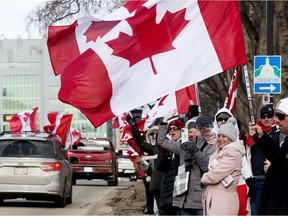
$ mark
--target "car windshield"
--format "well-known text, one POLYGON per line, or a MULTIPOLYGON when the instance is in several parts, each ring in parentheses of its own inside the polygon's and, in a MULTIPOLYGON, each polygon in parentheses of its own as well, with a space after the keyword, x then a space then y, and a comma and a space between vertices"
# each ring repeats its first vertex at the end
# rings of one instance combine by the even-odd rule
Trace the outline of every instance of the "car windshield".
POLYGON ((110 150, 110 145, 109 141, 105 140, 101 140, 87 139, 81 139, 81 140, 78 144, 78 149, 83 150, 110 150))
POLYGON ((6 141, 8 140, 4 141, 0 141, 0 156, 3 157, 23 157, 44 158, 55 158, 55 154, 53 153, 53 149, 52 144, 48 143, 49 142, 35 141, 18 141, 12 140, 6 141))

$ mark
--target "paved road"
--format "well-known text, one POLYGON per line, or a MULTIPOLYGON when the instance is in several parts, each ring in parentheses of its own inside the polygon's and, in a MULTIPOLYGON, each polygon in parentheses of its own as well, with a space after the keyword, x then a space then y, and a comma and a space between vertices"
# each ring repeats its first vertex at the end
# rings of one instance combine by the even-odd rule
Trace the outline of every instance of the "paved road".
POLYGON ((73 187, 73 197, 72 204, 68 205, 64 208, 55 208, 52 202, 36 201, 28 201, 21 199, 5 200, 3 205, 0 208, 0 215, 84 215, 88 213, 90 209, 95 207, 99 201, 109 194, 113 190, 115 190, 120 188, 127 187, 135 183, 128 180, 124 178, 119 178, 119 185, 115 187, 107 186, 107 181, 97 180, 77 180, 77 185, 73 187))

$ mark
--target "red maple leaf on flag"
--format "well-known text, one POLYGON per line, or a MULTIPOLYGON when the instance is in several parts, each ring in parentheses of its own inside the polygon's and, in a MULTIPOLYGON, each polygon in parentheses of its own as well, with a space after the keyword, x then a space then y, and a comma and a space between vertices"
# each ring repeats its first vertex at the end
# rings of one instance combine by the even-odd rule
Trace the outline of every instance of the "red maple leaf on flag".
POLYGON ((29 120, 30 114, 30 113, 25 112, 23 116, 24 123, 25 122, 27 122, 28 118, 29 120))
POLYGON ((76 129, 74 129, 71 134, 73 135, 71 136, 76 136, 80 133, 79 132, 78 133, 76 129))
POLYGON ((166 11, 166 13, 159 24, 156 23, 156 5, 149 9, 142 7, 136 12, 135 16, 126 19, 130 25, 133 30, 133 35, 131 36, 127 35, 126 33, 120 32, 119 37, 113 40, 106 42, 106 44, 112 48, 114 52, 111 54, 127 59, 130 63, 130 67, 142 60, 149 57, 154 74, 158 74, 152 60, 152 56, 156 54, 166 52, 175 49, 172 45, 173 41, 189 22, 185 20, 185 16, 186 8, 173 13, 166 11), (127 47, 132 47, 128 49, 127 47))
POLYGON ((83 35, 87 36, 86 37, 86 43, 90 42, 88 41, 94 41, 95 43, 98 37, 102 37, 108 32, 116 26, 120 21, 92 21, 92 23, 88 28, 83 35))

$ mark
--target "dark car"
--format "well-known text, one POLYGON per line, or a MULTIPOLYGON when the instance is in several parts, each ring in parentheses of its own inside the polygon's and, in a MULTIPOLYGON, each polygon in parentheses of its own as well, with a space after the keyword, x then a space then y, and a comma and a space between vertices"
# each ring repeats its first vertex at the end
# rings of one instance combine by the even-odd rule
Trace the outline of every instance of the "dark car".
POLYGON ((89 179, 87 180, 96 179, 102 179, 107 180, 109 186, 118 186, 118 178, 117 159, 114 147, 109 139, 105 138, 82 138, 77 146, 70 148, 67 152, 68 159, 72 167, 73 173, 73 184, 75 185, 77 179, 89 179))
POLYGON ((54 201, 57 207, 65 207, 66 204, 72 204, 72 170, 70 165, 66 158, 64 152, 56 138, 48 134, 7 134, 0 136, 0 204, 6 199, 24 198, 28 200, 37 200, 54 201))

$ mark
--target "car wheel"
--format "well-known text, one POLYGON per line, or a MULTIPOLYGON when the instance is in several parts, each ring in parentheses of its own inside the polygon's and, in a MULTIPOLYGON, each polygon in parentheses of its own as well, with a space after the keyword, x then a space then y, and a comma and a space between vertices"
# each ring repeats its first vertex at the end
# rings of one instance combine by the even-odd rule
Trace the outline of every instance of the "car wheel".
POLYGON ((108 186, 118 186, 118 177, 116 176, 114 180, 110 181, 112 180, 108 180, 108 186))
MULTIPOLYGON (((55 201, 56 207, 58 207, 62 208, 66 206, 66 202, 65 191, 65 186, 64 189, 62 196, 57 197, 55 201)), ((66 185, 66 180, 65 183, 64 185, 66 185)))
POLYGON ((76 178, 74 177, 72 177, 72 185, 76 185, 76 178))
POLYGON ((132 175, 129 180, 132 181, 137 181, 137 176, 136 175, 132 175))
POLYGON ((66 200, 65 196, 61 197, 58 197, 55 202, 56 206, 62 208, 64 208, 66 205, 66 200))
POLYGON ((70 194, 69 195, 66 199, 66 204, 72 204, 72 196, 73 192, 72 188, 73 188, 71 183, 70 194))

